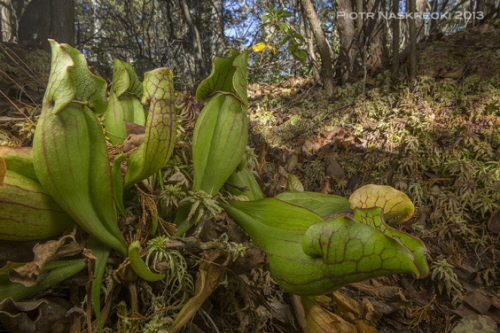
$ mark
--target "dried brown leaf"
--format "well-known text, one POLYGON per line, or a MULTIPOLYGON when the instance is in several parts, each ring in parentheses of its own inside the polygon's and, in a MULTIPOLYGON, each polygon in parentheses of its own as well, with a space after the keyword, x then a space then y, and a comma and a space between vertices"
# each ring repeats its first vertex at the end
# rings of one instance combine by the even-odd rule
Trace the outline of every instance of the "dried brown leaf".
POLYGON ((255 268, 262 266, 266 261, 266 257, 260 249, 256 248, 250 248, 245 250, 245 254, 237 259, 230 267, 231 271, 238 275, 245 273, 255 268))
POLYGON ((469 315, 471 316, 464 317, 455 327, 450 333, 468 333, 472 332, 477 333, 492 333, 499 332, 496 323, 490 318, 486 316, 474 315, 469 315))
POLYGON ((332 332, 345 333, 357 333, 355 326, 346 321, 341 317, 329 311, 318 304, 316 302, 313 297, 301 297, 307 322, 308 328, 311 333, 328 333, 332 332))
POLYGON ((295 152, 293 152, 288 158, 287 162, 286 167, 287 172, 292 173, 295 168, 297 167, 298 161, 298 154, 295 152))
POLYGON ((486 314, 489 309, 491 305, 491 302, 488 296, 479 291, 475 291, 469 295, 464 299, 464 303, 465 303, 475 310, 478 314, 486 314))
POLYGON ((337 136, 342 135, 346 132, 345 131, 342 127, 336 126, 328 133, 327 137, 326 135, 327 140, 331 140, 337 136))
POLYGON ((328 177, 325 177, 323 181, 322 185, 320 189, 320 193, 325 194, 331 193, 330 182, 328 177))
POLYGON ((66 314, 70 307, 69 302, 57 298, 57 302, 44 299, 24 302, 15 302, 10 298, 6 298, 0 305, 0 321, 7 331, 13 333, 65 333, 69 331, 70 319, 66 314))
POLYGON ((443 68, 436 73, 435 77, 444 78, 459 79, 463 74, 466 68, 466 65, 464 65, 460 67, 455 69, 449 70, 443 69, 443 68))
POLYGON ((337 181, 341 180, 345 178, 345 173, 343 169, 339 163, 334 159, 331 159, 327 167, 325 175, 337 181))
POLYGON ((348 313, 350 313, 356 318, 360 318, 363 311, 362 305, 353 299, 343 294, 339 291, 333 292, 334 301, 333 305, 335 309, 335 313, 343 317, 348 313))
POLYGON ((498 234, 500 234, 500 209, 493 213, 488 223, 488 230, 493 233, 498 234))
POLYGON ((172 325, 170 326, 169 331, 173 333, 178 332, 184 325, 190 321, 205 301, 213 292, 217 288, 224 278, 226 273, 226 267, 229 263, 231 257, 227 251, 214 251, 205 262, 202 263, 197 274, 195 289, 195 296, 188 300, 175 319, 172 325))
POLYGON ((361 320, 357 320, 355 324, 357 331, 357 333, 377 333, 378 331, 373 327, 368 325, 361 320))
POLYGON ((123 147, 123 152, 126 153, 141 145, 143 143, 145 134, 131 134, 127 136, 128 137, 124 140, 123 147))
POLYGON ((81 253, 85 245, 85 241, 80 233, 78 228, 74 227, 70 234, 64 235, 59 240, 52 240, 42 244, 36 244, 33 249, 35 255, 34 260, 9 272, 9 279, 13 282, 18 282, 28 287, 34 285, 36 282, 38 275, 43 272, 44 265, 49 262, 54 261, 60 258, 71 256, 81 253))
POLYGON ((394 286, 370 286, 361 282, 357 282, 359 283, 354 283, 350 284, 350 286, 371 296, 375 297, 379 300, 389 301, 393 301, 399 297, 401 290, 401 288, 394 286))
POLYGON ((145 134, 146 128, 145 126, 133 123, 126 120, 124 120, 126 125, 126 131, 127 135, 135 134, 136 135, 145 134))
POLYGON ((364 118, 363 121, 363 127, 365 130, 374 131, 378 126, 378 124, 377 123, 372 121, 367 118, 364 118))
POLYGON ((259 175, 261 175, 264 169, 266 162, 267 147, 265 145, 258 156, 257 161, 256 169, 259 175))

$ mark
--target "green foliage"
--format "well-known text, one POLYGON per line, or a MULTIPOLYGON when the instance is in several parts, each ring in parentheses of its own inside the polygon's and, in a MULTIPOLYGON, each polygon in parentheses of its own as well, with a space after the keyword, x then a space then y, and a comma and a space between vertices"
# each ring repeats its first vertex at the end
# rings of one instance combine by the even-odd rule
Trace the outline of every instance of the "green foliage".
POLYGON ((161 280, 165 278, 165 274, 161 273, 155 273, 151 271, 141 258, 139 251, 140 249, 140 241, 134 241, 129 245, 128 250, 128 258, 129 256, 131 266, 138 276, 147 281, 156 281, 161 280))
POLYGON ((180 201, 179 204, 181 206, 188 203, 190 208, 186 220, 190 222, 194 216, 193 225, 200 221, 206 211, 209 211, 213 218, 222 211, 217 201, 213 199, 211 195, 201 190, 195 192, 189 191, 187 196, 180 201))
POLYGON ((166 249, 164 243, 170 239, 164 236, 159 236, 148 241, 147 253, 145 260, 146 263, 153 267, 161 263, 169 269, 161 272, 165 274, 164 284, 165 282, 165 290, 166 304, 174 309, 179 308, 185 303, 194 289, 194 285, 192 277, 188 271, 188 265, 184 256, 179 251, 172 249, 166 249))
POLYGON ((448 263, 445 258, 440 260, 436 260, 431 266, 431 279, 437 281, 438 285, 438 290, 441 295, 444 292, 450 296, 453 296, 456 301, 459 301, 462 295, 463 290, 461 285, 456 274, 453 270, 454 266, 448 263))
POLYGON ((272 40, 276 34, 279 38, 278 45, 281 46, 286 44, 288 50, 293 56, 297 60, 304 64, 305 64, 307 57, 306 52, 300 48, 305 42, 304 36, 294 30, 284 19, 285 19, 294 15, 290 12, 281 7, 266 10, 266 14, 262 18, 261 28, 270 28, 274 31, 269 39, 272 40))

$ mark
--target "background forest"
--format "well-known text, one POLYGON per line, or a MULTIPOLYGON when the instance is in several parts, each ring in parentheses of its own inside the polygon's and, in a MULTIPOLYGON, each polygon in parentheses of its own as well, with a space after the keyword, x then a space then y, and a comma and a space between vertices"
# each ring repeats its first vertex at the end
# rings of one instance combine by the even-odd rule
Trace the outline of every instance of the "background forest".
MULTIPOLYGON (((110 332, 190 332, 499 332, 500 314, 500 0, 296 0, 292 1, 174 0, 0 0, 0 146, 32 146, 51 65, 49 38, 70 45, 85 55, 90 71, 111 83, 116 59, 129 63, 143 82, 144 73, 163 66, 172 69, 177 111, 181 120, 173 156, 161 173, 168 191, 153 182, 136 188, 137 203, 126 202, 128 216, 119 222, 128 242, 138 239, 145 245, 148 236, 138 236, 159 215, 163 234, 172 235, 174 216, 173 209, 188 201, 205 200, 196 213, 203 217, 189 244, 169 244, 185 257, 179 290, 123 278, 119 283, 115 273, 128 262, 111 256, 103 285, 103 330, 110 332), (423 240, 431 274, 419 280, 408 274, 393 275, 350 284, 307 305, 277 286, 266 269, 264 254, 253 252, 230 264, 226 278, 214 271, 206 273, 213 285, 193 313, 184 313, 182 307, 195 299, 202 263, 221 259, 207 255, 205 245, 220 249, 234 243, 249 248, 248 238, 225 213, 215 211, 210 200, 194 198, 188 189, 192 181, 191 138, 203 104, 194 97, 200 83, 210 75, 214 57, 227 55, 230 48, 249 53, 247 77, 249 136, 247 152, 248 164, 265 196, 271 198, 290 188, 348 197, 365 184, 389 185, 407 194, 415 206, 415 215, 397 228, 423 240), (182 314, 186 319, 185 327, 177 323, 182 314)), ((88 281, 84 271, 62 283, 35 295, 36 301, 0 303, 0 332, 86 332, 91 322, 90 303, 83 290, 88 281)), ((35 242, 0 241, 0 267, 9 261, 26 262, 33 260, 32 250, 35 242)), ((81 251, 85 244, 73 239, 76 248, 81 251)), ((110 157, 117 146, 107 146, 110 157)))
MULTIPOLYGON (((464 1, 374 1, 274 1, 153 1, 15 0, 5 0, 1 6, 2 42, 36 46, 49 50, 48 38, 72 45, 86 54, 91 66, 98 74, 110 78, 113 57, 131 63, 138 73, 164 66, 175 70, 176 89, 194 91, 198 83, 208 75, 213 57, 224 54, 228 48, 247 50, 258 42, 270 45, 274 50, 252 55, 249 82, 271 83, 293 76, 307 74, 317 77, 320 73, 326 81, 333 80, 339 86, 352 83, 366 75, 373 76, 391 63, 397 68, 397 57, 404 57, 398 61, 404 63, 408 55, 417 55, 413 47, 430 36, 435 39, 496 17, 498 13, 498 1, 489 0, 464 1), (406 20, 403 16, 413 12, 423 14, 414 20, 406 20), (368 13, 374 13, 374 19, 368 18, 368 13), (390 16, 400 17, 391 21, 390 16)), ((399 71, 393 67, 393 76, 399 71)))

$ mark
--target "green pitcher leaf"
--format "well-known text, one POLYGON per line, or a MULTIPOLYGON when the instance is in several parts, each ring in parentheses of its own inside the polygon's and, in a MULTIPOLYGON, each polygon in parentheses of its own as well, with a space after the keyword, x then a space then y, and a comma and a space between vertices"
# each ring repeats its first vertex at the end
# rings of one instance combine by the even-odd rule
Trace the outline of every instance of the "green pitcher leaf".
POLYGON ((284 202, 274 198, 269 198, 255 201, 230 201, 229 205, 224 204, 224 209, 232 215, 244 217, 242 221, 237 218, 236 219, 243 227, 253 240, 256 245, 265 246, 270 243, 274 243, 272 239, 279 239, 286 240, 286 238, 279 234, 283 231, 292 234, 298 232, 302 234, 311 226, 317 223, 325 221, 320 216, 302 207, 284 202), (269 240, 266 236, 270 236, 269 240))
POLYGON ((32 147, 18 147, 0 146, 0 158, 4 159, 7 165, 7 169, 14 171, 24 176, 32 179, 37 180, 36 174, 34 170, 33 163, 32 147))
POLYGON ((211 195, 215 195, 237 167, 245 153, 248 134, 248 122, 246 110, 248 106, 246 72, 248 57, 247 53, 240 54, 237 50, 229 50, 230 57, 216 57, 213 62, 212 72, 209 77, 200 84, 197 91, 197 97, 201 102, 210 99, 203 109, 196 123, 193 137, 194 191, 202 190, 211 195))
POLYGON ((95 315, 96 319, 98 332, 102 333, 101 299, 101 291, 102 283, 108 258, 110 254, 110 248, 101 243, 95 238, 91 236, 87 244, 87 248, 92 249, 92 254, 95 258, 94 274, 91 286, 91 297, 95 315))
POLYGON ((108 103, 108 108, 105 115, 105 128, 111 143, 118 145, 123 143, 123 142, 127 136, 126 125, 125 120, 144 126, 146 118, 143 106, 139 100, 134 95, 125 94, 119 97, 113 92, 111 91, 108 103))
POLYGON ((139 241, 134 241, 129 245, 128 249, 128 253, 131 267, 138 276, 147 281, 158 281, 164 279, 167 275, 163 273, 160 274, 152 272, 143 260, 139 252, 141 247, 139 241))
MULTIPOLYGON (((415 247, 414 238, 408 240, 401 235, 390 236, 378 227, 380 223, 366 224, 346 216, 339 216, 334 219, 326 221, 317 214, 305 208, 272 198, 254 201, 242 202, 231 201, 223 206, 227 213, 239 223, 251 237, 255 245, 263 249, 268 259, 270 271, 275 281, 289 292, 300 295, 319 295, 331 292, 347 284, 385 275, 410 272, 421 278, 421 270, 416 263, 421 263, 421 259, 415 259, 413 253, 422 256, 420 252, 408 249, 406 242, 415 247)), ((380 209, 377 214, 380 218, 380 209)))
POLYGON ((228 57, 219 56, 214 58, 211 72, 208 78, 202 81, 199 85, 196 92, 196 96, 199 101, 204 102, 211 98, 216 93, 220 92, 235 93, 233 78, 237 68, 232 65, 239 53, 236 49, 230 49, 228 57))
POLYGON ((250 200, 259 200, 265 198, 260 187, 252 172, 245 166, 240 170, 236 169, 230 176, 226 182, 231 183, 226 187, 229 193, 236 195, 245 195, 250 200), (248 191, 242 191, 239 189, 232 186, 230 184, 235 185, 241 188, 244 188, 248 191))
POLYGON ((193 153, 194 175, 193 191, 202 190, 212 195, 216 194, 236 168, 244 155, 246 147, 248 134, 248 123, 246 110, 238 99, 231 94, 218 94, 211 99, 205 106, 200 115, 196 123, 193 138, 193 153))
POLYGON ((126 62, 119 60, 115 58, 113 62, 113 78, 111 91, 115 92, 116 96, 120 97, 126 92, 130 93, 140 100, 143 96, 143 86, 139 79, 137 75, 130 64, 126 62))
POLYGON ((4 181, 7 170, 7 165, 4 159, 0 157, 0 185, 2 185, 4 181))
POLYGON ((182 206, 177 210, 176 215, 174 221, 175 226, 176 224, 176 231, 173 236, 180 237, 192 227, 195 223, 195 219, 191 218, 192 219, 188 219, 189 213, 191 209, 192 205, 192 204, 189 203, 182 206))
POLYGON ((173 75, 171 71, 165 68, 159 68, 145 74, 143 103, 150 104, 150 108, 146 126, 146 130, 143 143, 130 155, 128 162, 128 168, 123 187, 128 188, 134 184, 152 175, 163 167, 169 159, 174 149, 177 127, 177 123, 174 102, 175 98, 174 96, 173 75))
POLYGON ((105 93, 105 81, 90 74, 84 74, 85 60, 82 55, 72 48, 51 41, 53 62, 48 87, 44 99, 40 119, 36 130, 33 148, 33 161, 36 174, 44 189, 81 227, 107 245, 125 254, 126 250, 124 239, 118 227, 113 194, 111 174, 104 137, 99 121, 94 114, 87 106, 94 106, 99 109, 105 108, 105 101, 101 100, 105 93), (88 103, 82 100, 66 103, 67 96, 83 99, 89 98, 88 103))
POLYGON ((145 125, 146 117, 145 112, 140 100, 143 96, 143 86, 130 64, 114 59, 113 76, 113 81, 110 93, 109 101, 105 116, 105 127, 110 140, 114 144, 122 144, 127 135, 125 120, 131 122, 141 125, 145 125))
POLYGON ((111 171, 113 184, 114 200, 117 208, 121 215, 125 217, 126 213, 123 201, 123 182, 121 168, 121 163, 125 161, 126 159, 125 155, 119 154, 115 156, 112 167, 111 171))
POLYGON ((263 249, 269 262, 269 269, 275 281, 285 289, 296 294, 307 294, 312 295, 321 294, 330 287, 328 279, 320 279, 325 273, 321 258, 308 256, 302 249, 302 238, 307 229, 316 223, 324 221, 320 216, 304 208, 272 198, 255 201, 241 202, 232 201, 227 205, 222 205, 226 212, 240 224, 250 236, 255 245, 263 249))
POLYGON ((118 226, 113 185, 113 181, 111 173, 104 135, 100 123, 92 112, 83 112, 88 126, 88 136, 91 146, 90 155, 89 181, 90 189, 89 193, 95 210, 101 222, 120 244, 119 248, 111 246, 113 248, 121 251, 124 244, 124 239, 118 226))
POLYGON ((389 226, 383 221, 383 212, 381 208, 373 208, 369 209, 354 209, 354 219, 365 224, 376 228, 386 235, 397 240, 412 253, 415 263, 418 269, 418 273, 416 273, 417 278, 419 278, 427 276, 429 272, 429 268, 426 259, 426 248, 422 241, 412 236, 389 226))
POLYGON ((61 234, 75 223, 67 213, 55 202, 53 198, 46 193, 38 181, 24 176, 8 169, 2 184, 0 181, 0 239, 16 241, 39 240, 61 234))
POLYGON ((384 234, 375 228, 346 217, 341 216, 334 219, 313 225, 304 234, 302 245, 303 250, 307 255, 321 259, 325 269, 325 274, 317 279, 326 279, 331 286, 326 292, 335 290, 346 284, 360 281, 385 275, 410 272, 418 276, 419 272, 416 267, 411 252, 398 241, 384 234))
POLYGON ((51 111, 57 114, 65 107, 75 99, 76 92, 76 88, 73 77, 69 74, 68 69, 74 65, 72 57, 66 52, 62 46, 53 40, 49 40, 52 51, 52 60, 49 80, 47 86, 44 97, 44 102, 51 111))
MULTIPOLYGON (((110 91, 114 93, 116 97, 120 97, 123 94, 129 89, 132 79, 129 75, 127 69, 127 65, 129 66, 131 65, 127 63, 114 58, 113 61, 113 76, 112 83, 110 91)), ((139 82, 138 78, 137 79, 139 82)))
POLYGON ((324 194, 313 192, 287 192, 289 191, 278 194, 275 198, 286 202, 304 207, 323 217, 339 212, 349 211, 350 209, 348 200, 342 197, 334 195, 324 194))
POLYGON ((232 65, 236 68, 233 78, 233 85, 235 92, 235 94, 240 100, 246 109, 248 107, 247 90, 247 81, 246 77, 247 73, 248 53, 246 52, 237 56, 234 61, 232 65))
POLYGON ((414 212, 414 205, 406 194, 389 186, 381 185, 375 185, 372 184, 361 187, 352 193, 349 199, 350 205, 352 209, 359 208, 367 208, 378 207, 383 209, 384 213, 384 219, 391 225, 396 225, 410 219, 414 212))
POLYGON ((70 55, 75 65, 68 67, 68 71, 74 79, 74 83, 76 90, 74 100, 84 103, 97 114, 101 114, 105 112, 107 107, 107 92, 106 94, 107 84, 105 80, 92 74, 88 69, 85 57, 82 53, 66 44, 59 45, 70 55))
POLYGON ((57 115, 43 109, 37 128, 33 149, 35 170, 42 186, 81 227, 98 238, 109 246, 125 253, 124 241, 117 227, 111 184, 111 178, 104 138, 98 121, 88 108, 75 104, 70 104, 57 115), (107 229, 107 225, 114 225, 113 232, 107 229), (98 212, 102 207, 103 211, 98 212))

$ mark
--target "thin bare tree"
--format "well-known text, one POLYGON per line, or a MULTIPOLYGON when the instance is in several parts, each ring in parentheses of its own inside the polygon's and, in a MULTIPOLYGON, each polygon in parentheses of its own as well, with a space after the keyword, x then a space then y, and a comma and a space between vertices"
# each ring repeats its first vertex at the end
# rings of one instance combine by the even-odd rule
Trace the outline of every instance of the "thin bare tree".
POLYGON ((304 13, 310 25, 321 59, 321 79, 326 93, 329 98, 331 98, 335 92, 334 73, 329 47, 323 30, 321 24, 311 0, 299 0, 304 11, 304 13))

